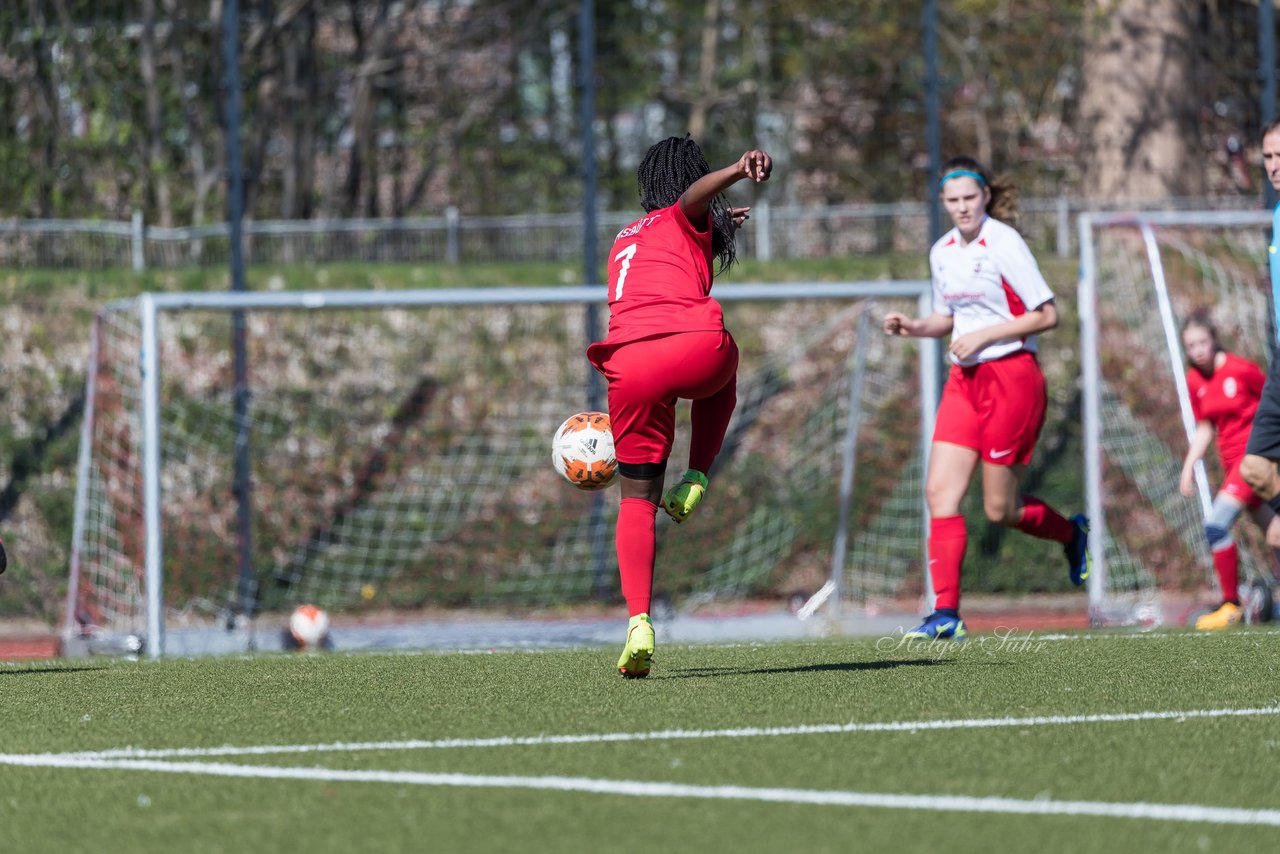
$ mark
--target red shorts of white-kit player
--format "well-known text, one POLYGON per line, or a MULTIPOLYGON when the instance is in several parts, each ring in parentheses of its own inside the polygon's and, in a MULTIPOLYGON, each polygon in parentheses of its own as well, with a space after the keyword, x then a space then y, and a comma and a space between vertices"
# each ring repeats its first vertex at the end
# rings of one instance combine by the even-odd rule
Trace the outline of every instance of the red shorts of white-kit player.
POLYGON ((735 341, 726 330, 683 332, 629 341, 619 345, 595 344, 589 350, 589 359, 608 379, 608 407, 617 460, 630 464, 659 463, 670 457, 675 431, 675 407, 678 398, 700 400, 724 392, 733 393, 730 384, 735 386, 739 354, 735 341))
POLYGON ((1045 418, 1046 394, 1044 376, 1033 353, 1022 351, 1006 357, 970 366, 953 365, 943 390, 942 399, 937 413, 933 440, 976 449, 983 461, 999 465, 1024 465, 1029 463, 1045 418))

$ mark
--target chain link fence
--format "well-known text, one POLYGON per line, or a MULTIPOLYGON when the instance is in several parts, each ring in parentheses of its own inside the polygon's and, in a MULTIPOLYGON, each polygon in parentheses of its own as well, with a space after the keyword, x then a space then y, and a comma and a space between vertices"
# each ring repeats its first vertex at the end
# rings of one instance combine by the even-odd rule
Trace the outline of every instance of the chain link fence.
MULTIPOLYGON (((245 257, 250 264, 279 264, 349 262, 381 263, 576 262, 582 257, 581 214, 541 214, 510 216, 462 216, 452 207, 441 216, 417 218, 273 221, 245 221, 245 257)), ((192 266, 223 266, 229 262, 229 231, 226 223, 180 228, 148 226, 136 214, 131 222, 64 220, 0 220, 0 269, 168 269, 192 266)), ((928 206, 921 202, 814 207, 756 204, 750 225, 739 234, 739 257, 772 260, 898 253, 924 253, 928 245, 928 206)), ((1244 209, 1258 206, 1253 198, 1169 199, 1162 205, 1115 202, 1103 205, 1062 197, 1021 200, 1019 227, 1034 247, 1066 257, 1075 251, 1075 216, 1083 210, 1168 209, 1244 209)), ((607 248, 618 231, 635 218, 635 211, 601 213, 598 217, 599 245, 607 248)))

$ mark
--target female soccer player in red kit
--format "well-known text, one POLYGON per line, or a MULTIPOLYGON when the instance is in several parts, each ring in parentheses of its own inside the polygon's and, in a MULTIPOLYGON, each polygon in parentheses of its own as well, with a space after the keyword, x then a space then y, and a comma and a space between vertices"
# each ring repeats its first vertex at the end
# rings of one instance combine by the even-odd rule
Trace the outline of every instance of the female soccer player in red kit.
POLYGON ((1195 495, 1195 464, 1204 457, 1216 437, 1225 479, 1203 524, 1222 594, 1222 603, 1215 611, 1197 618, 1195 628, 1203 631, 1224 629, 1241 621, 1242 615, 1238 594, 1239 574, 1238 551, 1229 532, 1242 510, 1248 509, 1271 543, 1280 539, 1280 519, 1244 481, 1239 470, 1266 377, 1259 365, 1222 349, 1215 327, 1203 312, 1191 315, 1182 328, 1183 346, 1191 366, 1187 373, 1188 392, 1197 426, 1183 464, 1179 490, 1187 497, 1195 495))
POLYGON ((655 517, 659 504, 675 522, 682 523, 697 506, 708 488, 707 474, 719 452, 736 402, 737 345, 724 327, 721 306, 711 296, 713 258, 718 259, 720 273, 735 261, 734 231, 747 217, 748 208, 729 208, 721 194, 739 180, 767 181, 772 160, 764 151, 748 150, 733 164, 712 172, 697 144, 690 138, 670 137, 650 147, 637 170, 638 186, 645 215, 620 231, 610 252, 608 270, 609 328, 607 338, 588 347, 588 359, 608 380, 608 404, 621 485, 621 504, 615 533, 622 590, 630 615, 626 644, 616 667, 625 678, 647 677, 656 639, 649 615, 655 550, 655 517), (679 483, 663 495, 665 469, 674 441, 676 400, 692 399, 690 465, 679 483))
POLYGON ((1046 402, 1045 381, 1037 360, 1035 335, 1058 325, 1054 298, 1025 242, 1013 227, 1000 220, 1016 214, 1010 187, 991 182, 982 166, 969 157, 957 157, 947 162, 940 180, 940 197, 955 226, 932 246, 929 258, 934 291, 934 311, 926 318, 912 318, 900 313, 887 313, 882 327, 888 335, 919 337, 951 336, 950 357, 952 364, 937 413, 925 487, 931 519, 928 543, 930 574, 936 598, 934 611, 904 637, 965 639, 968 632, 959 612, 961 570, 968 536, 959 506, 981 461, 984 509, 989 521, 1064 545, 1071 581, 1078 586, 1088 577, 1087 520, 1081 515, 1068 519, 1036 497, 1020 494, 1020 483, 1043 424, 1046 402))

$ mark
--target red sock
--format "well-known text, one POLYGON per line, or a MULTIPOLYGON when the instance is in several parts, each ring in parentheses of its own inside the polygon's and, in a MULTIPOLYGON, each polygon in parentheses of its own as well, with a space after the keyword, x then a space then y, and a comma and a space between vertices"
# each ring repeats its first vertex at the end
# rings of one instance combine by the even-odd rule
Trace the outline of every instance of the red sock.
POLYGON ((1238 552, 1236 545, 1232 542, 1224 548, 1212 552, 1213 561, 1224 601, 1238 602, 1239 567, 1238 552))
POLYGON ((1023 496, 1023 502, 1016 528, 1021 531, 1035 537, 1068 544, 1073 539, 1075 530, 1071 522, 1043 501, 1033 496, 1023 496))
POLYGON ((652 583, 655 553, 655 519, 657 505, 642 498, 622 498, 616 528, 616 545, 622 592, 627 604, 629 616, 649 612, 651 605, 652 583))
POLYGON ((935 595, 935 609, 949 608, 958 609, 960 594, 960 583, 961 569, 967 545, 967 534, 963 515, 945 516, 930 519, 930 531, 928 545, 930 564, 929 568, 935 595))

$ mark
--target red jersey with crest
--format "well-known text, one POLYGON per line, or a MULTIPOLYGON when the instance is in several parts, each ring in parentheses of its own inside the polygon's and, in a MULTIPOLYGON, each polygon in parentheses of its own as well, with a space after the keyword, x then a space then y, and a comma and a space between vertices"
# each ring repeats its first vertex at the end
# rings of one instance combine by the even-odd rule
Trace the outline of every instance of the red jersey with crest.
POLYGON ((1207 378, 1194 368, 1187 371, 1187 382, 1193 415, 1197 421, 1209 421, 1216 430, 1219 455, 1225 469, 1231 470, 1244 455, 1254 416, 1265 380, 1265 373, 1255 363, 1231 353, 1225 353, 1225 361, 1207 378))
POLYGON ((712 284, 712 234, 710 228, 701 232, 686 218, 678 203, 647 214, 620 231, 610 252, 608 270, 610 319, 607 344, 613 345, 658 335, 680 332, 723 330, 722 308, 710 295, 712 284))

